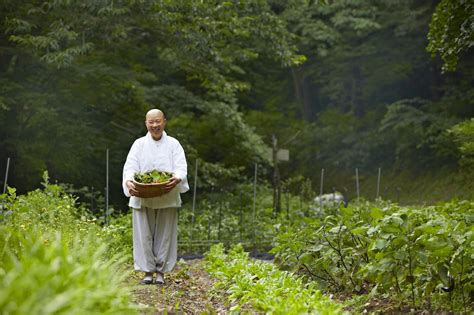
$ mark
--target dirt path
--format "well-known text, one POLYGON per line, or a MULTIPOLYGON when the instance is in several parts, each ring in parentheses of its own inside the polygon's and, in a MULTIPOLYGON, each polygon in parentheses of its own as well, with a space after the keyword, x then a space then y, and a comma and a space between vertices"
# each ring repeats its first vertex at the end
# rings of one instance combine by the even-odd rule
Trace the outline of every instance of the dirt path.
POLYGON ((212 289, 212 281, 209 275, 204 269, 202 260, 197 259, 187 261, 181 260, 176 266, 173 272, 166 274, 165 285, 161 286, 153 285, 142 285, 138 284, 143 275, 142 273, 132 273, 128 280, 129 284, 132 288, 134 295, 134 301, 142 307, 142 314, 150 314, 201 313, 224 314, 228 313, 229 306, 224 305, 225 300, 219 293, 212 289))

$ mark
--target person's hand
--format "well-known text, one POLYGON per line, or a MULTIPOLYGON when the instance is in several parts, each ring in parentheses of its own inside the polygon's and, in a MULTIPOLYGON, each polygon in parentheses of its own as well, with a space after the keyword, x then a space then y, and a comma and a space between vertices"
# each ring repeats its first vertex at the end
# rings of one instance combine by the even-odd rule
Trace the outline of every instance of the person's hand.
POLYGON ((166 193, 172 190, 175 186, 181 182, 181 179, 174 176, 169 180, 169 182, 164 186, 164 190, 166 193))
POLYGON ((138 191, 137 191, 134 183, 132 182, 134 181, 128 180, 126 183, 126 185, 128 189, 131 196, 136 196, 138 195, 138 191))

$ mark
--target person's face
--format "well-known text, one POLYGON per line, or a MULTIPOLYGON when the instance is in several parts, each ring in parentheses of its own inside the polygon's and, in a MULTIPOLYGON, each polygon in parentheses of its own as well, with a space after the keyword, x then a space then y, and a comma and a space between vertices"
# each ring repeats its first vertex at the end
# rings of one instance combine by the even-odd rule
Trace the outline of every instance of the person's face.
POLYGON ((166 125, 166 120, 163 114, 161 113, 153 113, 148 115, 147 115, 145 123, 148 131, 149 131, 151 135, 154 140, 160 140, 161 138, 166 125))

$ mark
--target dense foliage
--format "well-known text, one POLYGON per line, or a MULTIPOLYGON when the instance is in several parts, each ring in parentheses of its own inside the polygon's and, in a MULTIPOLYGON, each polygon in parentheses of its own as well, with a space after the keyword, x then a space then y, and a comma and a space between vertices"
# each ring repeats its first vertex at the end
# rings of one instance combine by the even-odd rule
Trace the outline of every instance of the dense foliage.
MULTIPOLYGON (((105 185, 105 151, 110 148, 110 202, 118 209, 124 210, 126 204, 121 192, 119 179, 127 151, 135 138, 144 134, 143 115, 150 107, 160 107, 168 116, 168 132, 180 140, 188 157, 192 184, 195 163, 199 162, 198 191, 205 194, 217 189, 234 190, 237 182, 252 176, 254 163, 259 163, 262 179, 271 181, 272 167, 266 152, 274 134, 279 146, 290 150, 291 161, 280 163, 280 177, 304 176, 316 184, 321 167, 325 169, 332 186, 345 186, 342 180, 357 167, 371 177, 380 166, 390 174, 398 174, 401 170, 416 173, 443 170, 456 173, 459 165, 468 165, 468 160, 455 127, 473 117, 473 62, 469 44, 472 33, 472 5, 467 2, 439 1, 327 1, 281 0, 223 1, 50 1, 40 2, 7 0, 0 5, 0 162, 11 158, 9 183, 23 193, 35 187, 37 177, 47 168, 53 178, 85 189, 82 199, 102 193, 105 185), (460 56, 457 71, 442 75, 440 60, 432 58, 426 51, 428 44, 431 52, 460 56)), ((469 178, 473 168, 465 168, 469 178)))
POLYGON ((473 169, 474 165, 474 118, 455 125, 448 131, 454 136, 455 140, 454 140, 458 147, 462 155, 460 161, 461 166, 468 170, 473 169))
POLYGON ((0 200, 2 208, 0 212, 0 285, 0 307, 2 314, 132 314, 137 313, 137 308, 131 304, 130 292, 123 286, 124 275, 123 264, 127 255, 113 240, 111 231, 105 231, 83 210, 76 208, 75 199, 65 193, 59 186, 50 184, 46 175, 43 190, 35 190, 23 196, 16 196, 14 190, 10 188, 9 195, 0 195, 0 200))
POLYGON ((455 201, 434 206, 422 207, 403 207, 393 204, 379 201, 378 203, 367 203, 363 202, 348 207, 319 209, 316 213, 317 217, 307 218, 290 226, 280 226, 280 232, 276 239, 276 245, 272 251, 277 255, 276 259, 282 267, 298 272, 319 283, 322 288, 335 292, 369 293, 370 297, 390 297, 400 303, 397 309, 402 312, 405 307, 425 309, 436 312, 441 311, 466 312, 473 307, 472 293, 474 289, 472 285, 474 277, 473 261, 474 255, 474 203, 465 201, 455 201))
MULTIPOLYGON (((292 69, 291 74, 275 70, 264 72, 265 81, 277 82, 271 86, 257 85, 263 92, 251 94, 244 101, 258 103, 259 107, 252 106, 248 118, 268 140, 273 132, 291 153, 291 161, 280 165, 281 178, 286 178, 294 174, 301 174, 317 183, 321 168, 325 169, 327 177, 331 182, 327 187, 347 187, 354 196, 354 189, 345 183, 344 178, 352 177, 357 166, 366 176, 375 176, 378 166, 385 170, 390 182, 394 174, 408 171, 413 174, 410 180, 417 181, 419 173, 450 171, 455 173, 462 157, 448 128, 474 116, 472 91, 473 69, 472 56, 465 47, 457 73, 441 74, 441 63, 426 53, 428 27, 435 5, 430 1, 361 1, 355 2, 333 1, 326 5, 301 1, 296 5, 281 1, 274 1, 282 17, 288 21, 289 28, 299 36, 299 50, 308 56, 307 62, 292 69)), ((458 11, 472 19, 467 2, 458 11)), ((471 24, 467 23, 462 29, 466 36, 472 36, 471 24)), ((465 170, 472 179, 472 168, 465 170)), ((439 28, 443 29, 445 23, 439 23, 439 28)), ((453 47, 447 44, 446 51, 453 47)))
MULTIPOLYGON (((170 133, 182 142, 191 161, 199 157, 203 168, 236 170, 252 161, 263 160, 263 142, 244 121, 238 110, 235 95, 237 91, 248 88, 244 66, 262 58, 272 60, 277 65, 288 65, 300 62, 303 58, 295 54, 291 35, 265 2, 257 1, 215 3, 184 1, 141 1, 137 2, 95 1, 78 2, 62 1, 39 3, 28 1, 5 1, 0 5, 1 37, 1 105, 0 109, 1 159, 12 157, 10 184, 24 191, 35 186, 35 178, 47 168, 53 177, 80 186, 103 187, 105 148, 111 149, 111 178, 119 178, 126 153, 134 139, 144 133, 143 117, 147 109, 158 106, 168 115, 170 133), (210 139, 216 130, 220 130, 218 139, 210 139), (228 153, 216 154, 216 148, 228 153)), ((112 192, 112 200, 123 200, 115 188, 112 192)), ((212 172, 210 180, 220 176, 212 172)), ((120 187, 114 179, 112 187, 120 187)))
POLYGON ((239 246, 225 255, 221 245, 212 248, 207 258, 210 269, 230 293, 230 301, 237 310, 249 303, 257 310, 271 312, 340 312, 342 308, 322 296, 316 288, 337 294, 356 295, 352 306, 375 298, 388 300, 388 311, 468 312, 473 306, 473 201, 452 201, 432 206, 403 206, 389 202, 353 203, 347 208, 320 208, 312 202, 316 189, 340 191, 350 199, 355 196, 354 168, 364 197, 375 198, 375 173, 382 168, 383 174, 380 196, 414 202, 474 198, 474 61, 472 51, 474 5, 468 1, 388 0, 379 1, 235 0, 52 1, 6 0, 0 2, 0 168, 11 157, 8 184, 22 193, 37 188, 37 177, 48 169, 53 179, 71 184, 53 185, 46 174, 42 188, 17 197, 13 189, 0 197, 0 309, 7 314, 40 313, 134 313, 127 290, 121 287, 121 265, 131 254, 131 220, 121 188, 122 167, 132 142, 145 133, 144 112, 157 106, 167 114, 167 133, 177 138, 185 149, 189 167, 189 181, 198 194, 195 201, 189 192, 179 213, 180 252, 204 250, 217 241, 230 245, 240 242, 252 250, 273 250, 281 267, 303 275, 299 278, 265 263, 253 263, 239 246), (291 161, 275 163, 268 153, 268 149, 289 149, 291 161), (281 188, 282 210, 274 212, 270 181, 281 188), (110 208, 104 210, 105 169, 110 170, 110 208), (126 214, 107 219, 114 209, 126 214), (110 165, 105 166, 106 150, 110 148, 110 165), (66 191, 80 197, 81 207, 66 191), (258 185, 254 193, 253 175, 258 185))
POLYGON ((430 24, 430 30, 428 36, 430 43, 426 49, 434 55, 438 53, 444 62, 443 69, 449 71, 455 70, 459 60, 460 55, 467 52, 473 46, 474 36, 474 5, 468 1, 460 1, 442 0, 437 5, 430 24))

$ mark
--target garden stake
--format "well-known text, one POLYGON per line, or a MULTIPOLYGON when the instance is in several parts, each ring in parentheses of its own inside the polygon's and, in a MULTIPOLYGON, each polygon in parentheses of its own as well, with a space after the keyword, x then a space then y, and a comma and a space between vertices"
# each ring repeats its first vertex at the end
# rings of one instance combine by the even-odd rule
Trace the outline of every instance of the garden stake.
POLYGON ((94 194, 94 186, 92 186, 91 189, 91 212, 94 213, 95 211, 94 203, 95 199, 94 194))
POLYGON ((323 189, 324 173, 324 168, 322 168, 321 171, 320 189, 320 197, 319 195, 320 203, 320 209, 322 209, 322 199, 323 189))
POLYGON ((106 198, 105 203, 106 201, 105 208, 105 225, 108 225, 108 218, 109 200, 109 149, 107 149, 106 152, 106 187, 105 196, 106 198))
POLYGON ((379 196, 380 186, 381 173, 381 169, 379 166, 378 171, 377 183, 376 194, 376 200, 379 196))
POLYGON ((242 236, 243 220, 243 206, 242 197, 242 193, 243 192, 239 191, 239 198, 240 202, 239 213, 239 240, 241 244, 243 240, 242 236))
POLYGON ((254 177, 253 198, 253 211, 252 226, 253 224, 252 237, 253 244, 254 250, 256 246, 255 241, 255 228, 256 210, 256 193, 257 175, 257 171, 258 167, 256 162, 255 165, 254 177))
POLYGON ((208 222, 208 242, 211 238, 211 220, 209 217, 208 222))
POLYGON ((198 162, 198 159, 196 159, 195 169, 194 178, 193 197, 192 209, 191 224, 190 234, 189 243, 189 249, 190 253, 192 249, 192 245, 191 245, 193 237, 194 222, 195 214, 196 193, 197 183, 198 162))
POLYGON ((221 223, 222 219, 221 215, 222 205, 222 201, 218 203, 218 239, 219 243, 221 239, 221 223))
POLYGON ((358 168, 355 169, 356 173, 356 188, 357 194, 357 198, 358 200, 360 196, 359 185, 359 179, 358 168))
POLYGON ((10 157, 7 158, 7 163, 5 177, 3 190, 3 194, 5 194, 7 189, 7 184, 9 168, 10 161, 10 157))

